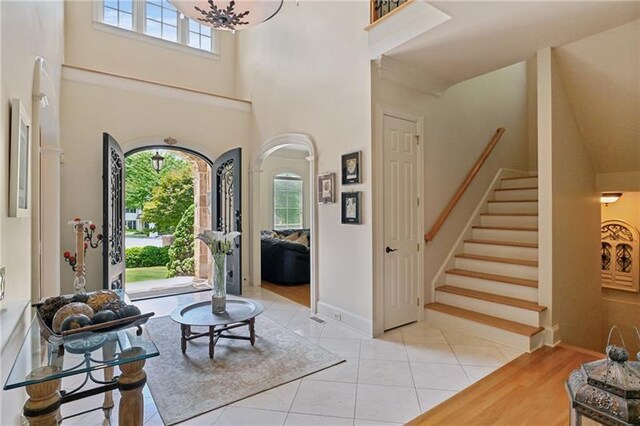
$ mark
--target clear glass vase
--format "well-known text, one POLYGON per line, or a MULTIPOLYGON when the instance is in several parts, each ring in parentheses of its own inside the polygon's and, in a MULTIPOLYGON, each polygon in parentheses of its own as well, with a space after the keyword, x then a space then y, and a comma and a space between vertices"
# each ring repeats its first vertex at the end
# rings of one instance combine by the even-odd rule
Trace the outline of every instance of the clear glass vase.
POLYGON ((210 281, 212 292, 212 312, 215 314, 225 313, 226 309, 226 291, 227 259, 227 255, 222 253, 212 254, 212 271, 210 281))

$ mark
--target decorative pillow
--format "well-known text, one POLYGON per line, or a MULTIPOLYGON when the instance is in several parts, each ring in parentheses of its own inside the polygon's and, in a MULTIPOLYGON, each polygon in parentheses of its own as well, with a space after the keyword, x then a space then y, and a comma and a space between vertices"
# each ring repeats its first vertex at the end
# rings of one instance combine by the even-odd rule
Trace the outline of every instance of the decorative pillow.
POLYGON ((282 236, 276 232, 275 231, 270 234, 271 238, 282 239, 282 236))
POLYGON ((294 232, 288 236, 287 235, 284 239, 288 241, 295 241, 299 238, 299 234, 298 232, 294 232))
POLYGON ((301 244, 302 244, 306 247, 310 246, 309 245, 308 235, 305 231, 305 233, 301 233, 303 234, 294 242, 301 244))

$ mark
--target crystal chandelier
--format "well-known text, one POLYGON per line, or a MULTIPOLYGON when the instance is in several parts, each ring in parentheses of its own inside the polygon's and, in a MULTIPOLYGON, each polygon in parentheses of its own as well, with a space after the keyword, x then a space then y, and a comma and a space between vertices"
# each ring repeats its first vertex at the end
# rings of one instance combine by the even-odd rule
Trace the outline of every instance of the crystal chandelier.
POLYGON ((169 0, 175 7, 180 12, 187 17, 212 28, 222 30, 228 30, 233 32, 237 30, 247 29, 268 20, 277 14, 280 10, 284 0, 169 0))

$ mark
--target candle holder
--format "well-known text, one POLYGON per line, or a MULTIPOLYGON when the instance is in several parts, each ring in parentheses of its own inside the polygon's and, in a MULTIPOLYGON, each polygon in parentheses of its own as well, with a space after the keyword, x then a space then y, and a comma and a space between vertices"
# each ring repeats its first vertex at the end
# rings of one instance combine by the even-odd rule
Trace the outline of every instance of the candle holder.
POLYGON ((88 248, 96 249, 99 246, 103 238, 102 234, 95 234, 96 226, 90 221, 76 218, 72 221, 67 222, 74 227, 76 238, 76 246, 75 253, 72 255, 69 251, 65 251, 63 255, 65 262, 69 264, 71 268, 75 273, 74 282, 74 293, 85 293, 86 282, 85 275, 86 270, 85 265, 85 256, 88 248))

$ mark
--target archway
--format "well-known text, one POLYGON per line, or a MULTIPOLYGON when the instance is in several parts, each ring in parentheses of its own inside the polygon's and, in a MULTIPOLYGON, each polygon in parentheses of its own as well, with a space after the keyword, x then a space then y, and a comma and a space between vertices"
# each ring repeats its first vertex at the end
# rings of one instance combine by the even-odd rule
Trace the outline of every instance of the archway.
POLYGON ((197 240, 193 244, 193 235, 211 228, 212 222, 211 199, 212 173, 212 160, 199 152, 185 147, 149 141, 124 151, 127 164, 127 201, 125 217, 125 241, 127 264, 126 274, 127 292, 136 300, 155 297, 209 290, 210 258, 206 245, 197 240), (163 164, 153 165, 151 159, 159 154, 163 164))
POLYGON ((252 202, 250 207, 251 225, 251 248, 252 252, 251 275, 254 286, 261 286, 262 281, 261 260, 261 233, 263 226, 261 219, 261 214, 267 206, 261 189, 263 182, 267 177, 263 168, 264 160, 278 150, 289 148, 306 151, 305 159, 308 163, 308 188, 305 192, 304 203, 305 208, 308 212, 308 227, 310 231, 309 245, 310 277, 310 306, 311 314, 317 313, 318 290, 318 282, 317 259, 318 254, 317 215, 317 198, 315 189, 316 169, 316 147, 309 135, 294 133, 278 135, 265 142, 253 160, 251 174, 251 198, 252 202))

